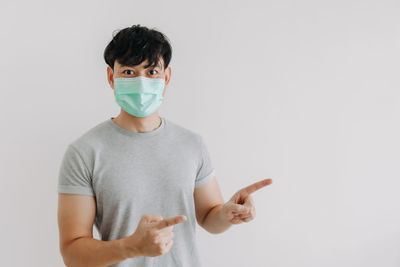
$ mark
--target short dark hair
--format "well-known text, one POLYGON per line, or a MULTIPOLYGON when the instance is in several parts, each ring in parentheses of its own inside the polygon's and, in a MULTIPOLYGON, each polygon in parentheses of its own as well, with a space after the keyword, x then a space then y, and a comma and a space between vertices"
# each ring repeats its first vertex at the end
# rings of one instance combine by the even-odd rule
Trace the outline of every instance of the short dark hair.
POLYGON ((114 62, 117 60, 121 65, 128 66, 132 66, 139 65, 148 58, 148 63, 145 68, 156 66, 159 62, 161 56, 164 62, 164 69, 167 68, 171 60, 172 50, 169 40, 164 34, 154 28, 153 29, 137 24, 118 31, 116 35, 114 33, 112 39, 105 49, 103 54, 105 62, 114 70, 114 62))

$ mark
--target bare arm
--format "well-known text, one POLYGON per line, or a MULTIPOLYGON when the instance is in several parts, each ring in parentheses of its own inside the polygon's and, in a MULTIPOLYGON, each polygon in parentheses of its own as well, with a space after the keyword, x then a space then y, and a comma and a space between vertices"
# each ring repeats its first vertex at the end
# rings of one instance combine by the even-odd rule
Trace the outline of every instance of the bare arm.
POLYGON ((222 216, 222 212, 221 209, 223 205, 223 203, 219 204, 210 210, 203 223, 203 228, 207 230, 209 232, 214 234, 218 234, 224 232, 229 229, 232 224, 222 216))
POLYGON ((129 242, 130 248, 127 248, 126 238, 115 240, 105 241, 94 239, 92 235, 93 226, 96 210, 96 205, 95 198, 91 196, 72 194, 65 194, 59 193, 58 208, 58 222, 60 238, 60 249, 65 265, 73 267, 86 266, 91 266, 95 267, 106 266, 119 262, 128 258, 139 256, 138 250, 129 242))
POLYGON ((63 251, 63 256, 64 262, 66 266, 76 267, 81 266, 102 266, 102 267, 117 263, 128 258, 124 253, 122 241, 120 238, 119 240, 103 241, 99 240, 88 237, 81 237, 71 241, 63 251))
POLYGON ((227 230, 232 224, 221 215, 221 207, 223 206, 224 202, 218 183, 216 177, 215 177, 206 184, 199 187, 195 188, 194 192, 194 196, 196 212, 196 217, 199 224, 201 226, 207 231, 213 234, 221 233, 227 230))

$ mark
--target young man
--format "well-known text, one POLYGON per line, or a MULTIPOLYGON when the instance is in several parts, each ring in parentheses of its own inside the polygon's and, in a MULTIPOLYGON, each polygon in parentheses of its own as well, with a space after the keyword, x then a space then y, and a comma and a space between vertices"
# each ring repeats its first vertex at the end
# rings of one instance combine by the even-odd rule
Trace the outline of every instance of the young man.
POLYGON ((156 30, 137 25, 118 31, 104 51, 104 58, 107 64, 107 75, 109 84, 114 91, 115 100, 121 108, 120 114, 103 121, 69 144, 62 160, 58 182, 59 203, 58 210, 58 222, 60 234, 60 249, 64 262, 68 266, 183 266, 200 267, 201 263, 195 239, 196 223, 212 234, 222 233, 232 225, 252 220, 255 215, 255 206, 250 194, 260 188, 271 183, 271 179, 265 179, 238 191, 228 202, 224 203, 215 175, 215 171, 205 144, 201 136, 159 115, 157 110, 161 104, 171 77, 171 46, 166 36, 156 30), (93 223, 101 234, 101 241, 92 237, 93 223))

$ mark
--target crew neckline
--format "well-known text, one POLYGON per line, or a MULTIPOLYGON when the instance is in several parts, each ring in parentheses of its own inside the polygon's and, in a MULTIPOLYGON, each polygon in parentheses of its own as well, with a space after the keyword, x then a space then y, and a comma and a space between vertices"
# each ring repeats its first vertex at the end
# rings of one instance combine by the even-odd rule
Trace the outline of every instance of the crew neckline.
POLYGON ((165 118, 161 116, 159 116, 161 119, 161 123, 159 127, 151 131, 145 132, 135 132, 122 128, 113 121, 112 119, 116 118, 114 117, 110 117, 107 121, 107 122, 112 128, 120 133, 130 137, 134 137, 138 138, 145 137, 154 136, 162 132, 165 127, 165 118))

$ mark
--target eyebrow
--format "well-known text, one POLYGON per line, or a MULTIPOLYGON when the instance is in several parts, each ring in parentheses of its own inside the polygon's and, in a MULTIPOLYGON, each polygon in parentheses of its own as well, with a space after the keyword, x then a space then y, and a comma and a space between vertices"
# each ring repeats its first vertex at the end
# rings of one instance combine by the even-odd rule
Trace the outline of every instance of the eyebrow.
MULTIPOLYGON (((150 66, 144 69, 155 68, 160 68, 161 70, 161 66, 159 65, 157 65, 153 67, 151 66, 150 66)), ((135 66, 123 66, 120 68, 135 68, 135 66)))

